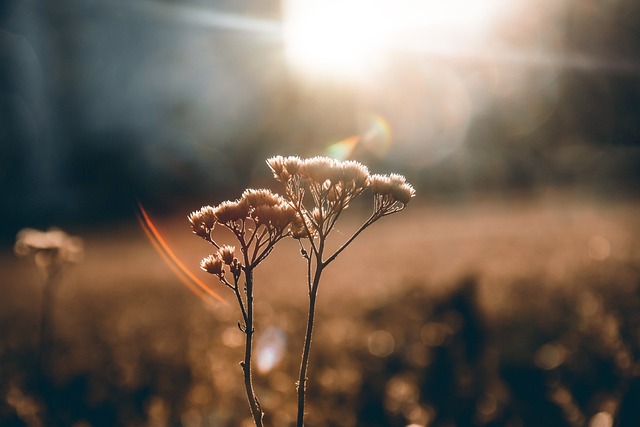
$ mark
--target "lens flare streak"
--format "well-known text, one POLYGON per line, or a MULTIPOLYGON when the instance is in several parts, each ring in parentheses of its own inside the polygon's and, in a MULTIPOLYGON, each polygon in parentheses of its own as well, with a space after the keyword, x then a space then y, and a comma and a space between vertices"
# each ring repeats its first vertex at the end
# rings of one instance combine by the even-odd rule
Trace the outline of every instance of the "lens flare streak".
POLYGON ((183 284, 187 286, 193 293, 204 301, 209 302, 208 296, 216 299, 226 304, 228 303, 222 297, 212 290, 200 280, 191 272, 187 268, 174 253, 166 241, 162 236, 151 220, 140 202, 138 202, 139 213, 137 214, 137 218, 142 228, 149 240, 165 262, 177 276, 183 284))

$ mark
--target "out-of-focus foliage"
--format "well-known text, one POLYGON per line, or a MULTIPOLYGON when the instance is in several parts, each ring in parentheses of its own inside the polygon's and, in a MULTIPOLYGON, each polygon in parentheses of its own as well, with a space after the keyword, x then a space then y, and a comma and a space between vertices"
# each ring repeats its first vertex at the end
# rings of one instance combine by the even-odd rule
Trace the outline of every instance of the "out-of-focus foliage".
MULTIPOLYGON (((361 245, 337 260, 318 299, 319 321, 314 335, 306 426, 451 426, 581 426, 593 421, 607 426, 615 416, 626 427, 639 417, 637 372, 640 353, 640 277, 637 206, 569 206, 556 203, 506 211, 494 208, 422 210, 408 210, 403 226, 383 221, 360 239, 361 245)), ((243 334, 238 330, 236 306, 198 300, 176 279, 141 235, 124 228, 105 235, 85 236, 85 260, 63 278, 52 309, 57 328, 51 341, 46 372, 39 368, 36 359, 38 312, 41 294, 37 273, 8 254, 0 258, 0 266, 6 274, 0 292, 0 423, 4 426, 45 425, 138 426, 160 424, 191 426, 239 426, 248 419, 239 363, 243 353, 243 334)), ((255 382, 267 415, 266 425, 287 427, 295 421, 295 381, 304 330, 306 289, 303 284, 304 265, 289 257, 299 249, 295 241, 283 242, 265 263, 264 274, 257 279, 255 382)), ((181 230, 167 237, 177 252, 197 264, 203 250, 193 247, 193 237, 181 230)))

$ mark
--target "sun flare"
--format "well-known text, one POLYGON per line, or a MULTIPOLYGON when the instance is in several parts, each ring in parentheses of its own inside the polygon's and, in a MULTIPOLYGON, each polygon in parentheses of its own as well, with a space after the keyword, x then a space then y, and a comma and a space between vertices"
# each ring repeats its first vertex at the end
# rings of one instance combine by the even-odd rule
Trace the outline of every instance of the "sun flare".
POLYGON ((502 8, 503 0, 451 0, 447 1, 425 0, 349 0, 345 1, 329 0, 289 0, 284 3, 284 33, 287 58, 294 67, 316 74, 348 75, 358 77, 387 60, 393 51, 420 50, 453 50, 482 38, 494 22, 502 8))

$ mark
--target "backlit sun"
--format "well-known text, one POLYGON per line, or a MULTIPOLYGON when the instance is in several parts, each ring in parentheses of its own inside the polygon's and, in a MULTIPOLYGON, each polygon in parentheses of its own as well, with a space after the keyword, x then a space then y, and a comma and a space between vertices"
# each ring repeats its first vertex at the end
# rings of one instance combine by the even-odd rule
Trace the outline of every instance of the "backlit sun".
POLYGON ((503 0, 306 0, 285 0, 283 8, 284 20, 284 31, 287 59, 296 68, 308 73, 358 77, 389 60, 390 54, 399 51, 436 51, 440 53, 451 53, 459 48, 468 49, 470 45, 484 37, 505 4, 503 0))

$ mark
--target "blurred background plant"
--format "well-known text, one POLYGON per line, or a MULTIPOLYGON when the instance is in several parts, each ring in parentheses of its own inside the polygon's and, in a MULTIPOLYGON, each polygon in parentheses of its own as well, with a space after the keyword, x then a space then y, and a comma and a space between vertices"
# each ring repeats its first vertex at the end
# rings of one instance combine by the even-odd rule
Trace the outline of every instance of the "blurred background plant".
POLYGON ((28 258, 38 270, 42 279, 42 300, 40 314, 40 321, 38 355, 39 364, 45 375, 47 374, 49 360, 48 356, 55 334, 53 311, 55 294, 59 285, 61 284, 64 272, 68 267, 81 261, 83 254, 83 241, 78 237, 70 236, 61 229, 52 228, 47 231, 43 231, 27 228, 22 230, 17 234, 14 249, 17 256, 28 258))
MULTIPOLYGON (((52 380, 54 365, 51 360, 56 338, 55 317, 55 300, 58 287, 62 284, 65 271, 72 265, 81 261, 83 256, 83 242, 81 238, 69 235, 61 229, 54 228, 44 231, 29 228, 25 228, 17 234, 14 249, 15 254, 19 257, 28 258, 37 269, 42 281, 42 290, 39 320, 36 371, 37 382, 36 387, 46 389, 45 383, 52 380)), ((18 388, 14 388, 11 393, 16 407, 20 412, 20 406, 27 406, 26 417, 36 425, 42 423, 48 426, 46 409, 39 417, 33 411, 32 405, 27 403, 29 398, 23 399, 22 393, 18 388)))

